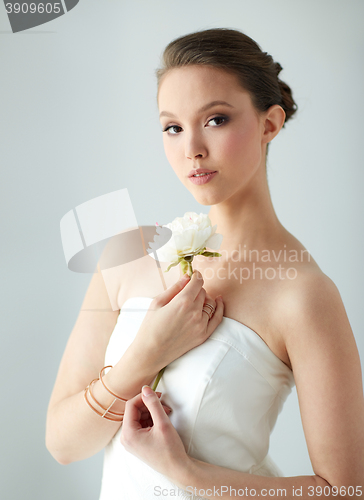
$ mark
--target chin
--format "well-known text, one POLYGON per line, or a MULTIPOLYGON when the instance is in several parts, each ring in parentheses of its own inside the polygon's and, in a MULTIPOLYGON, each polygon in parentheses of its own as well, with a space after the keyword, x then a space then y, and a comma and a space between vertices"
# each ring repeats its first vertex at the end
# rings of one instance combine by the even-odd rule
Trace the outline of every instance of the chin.
POLYGON ((188 183, 183 182, 186 188, 200 205, 208 206, 217 204, 221 202, 221 193, 213 189, 203 189, 199 186, 195 186, 190 183, 190 181, 187 181, 188 183))
POLYGON ((221 202, 221 195, 220 197, 218 193, 208 193, 202 194, 200 193, 196 196, 195 194, 194 197, 195 199, 200 205, 209 206, 217 204, 221 202))
POLYGON ((210 206, 214 204, 214 203, 209 202, 204 200, 202 201, 195 198, 197 202, 201 205, 206 206, 210 206))

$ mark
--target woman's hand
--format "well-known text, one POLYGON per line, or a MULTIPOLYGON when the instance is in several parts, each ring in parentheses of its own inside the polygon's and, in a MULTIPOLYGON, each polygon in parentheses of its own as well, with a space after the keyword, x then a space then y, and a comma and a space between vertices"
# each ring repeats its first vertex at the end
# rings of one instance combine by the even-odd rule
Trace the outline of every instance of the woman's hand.
POLYGON ((147 464, 155 470, 171 479, 176 475, 176 471, 189 466, 191 461, 185 450, 183 443, 176 430, 170 421, 156 393, 148 386, 144 386, 141 393, 131 399, 126 403, 121 435, 120 440, 125 449, 147 464))
POLYGON ((159 366, 164 367, 187 352, 205 341, 222 321, 223 313, 223 302, 219 299, 215 300, 207 294, 203 286, 204 281, 201 273, 195 269, 191 279, 182 279, 153 299, 138 332, 135 340, 143 345, 143 349, 149 349, 154 359, 158 359, 159 366), (202 311, 205 303, 211 304, 216 310, 210 321, 209 315, 202 311))

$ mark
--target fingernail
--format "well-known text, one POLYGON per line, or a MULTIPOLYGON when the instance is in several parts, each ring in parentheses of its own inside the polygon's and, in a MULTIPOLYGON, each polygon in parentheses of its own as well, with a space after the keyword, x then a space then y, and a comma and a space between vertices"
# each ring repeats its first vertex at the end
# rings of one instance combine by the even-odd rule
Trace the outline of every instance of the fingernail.
POLYGON ((222 301, 222 297, 220 294, 217 298, 217 300, 218 300, 222 301))
POLYGON ((170 414, 173 410, 172 409, 172 408, 166 407, 167 411, 169 411, 170 414))
POLYGON ((160 399, 162 395, 162 393, 160 392, 156 392, 157 395, 160 399))
POLYGON ((147 397, 147 396, 154 395, 155 393, 148 385, 144 385, 142 388, 142 394, 147 397))
POLYGON ((180 280, 182 282, 188 279, 189 279, 189 275, 186 273, 185 273, 180 280))

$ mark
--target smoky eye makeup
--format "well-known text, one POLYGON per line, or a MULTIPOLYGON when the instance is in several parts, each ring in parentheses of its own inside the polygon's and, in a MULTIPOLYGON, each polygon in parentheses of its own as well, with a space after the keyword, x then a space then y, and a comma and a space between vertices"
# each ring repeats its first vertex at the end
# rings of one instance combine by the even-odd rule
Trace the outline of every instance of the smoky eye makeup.
POLYGON ((230 118, 225 115, 219 115, 212 117, 209 121, 208 119, 208 123, 213 120, 218 120, 216 121, 223 120, 219 125, 215 125, 218 126, 223 125, 223 124, 228 122, 230 118))
MULTIPOLYGON (((163 131, 161 132, 166 132, 171 129, 177 128, 181 129, 181 127, 176 125, 170 125, 165 128, 161 130, 163 131)), ((172 134, 169 135, 178 135, 174 133, 172 134)))
MULTIPOLYGON (((212 127, 216 128, 220 126, 229 121, 229 117, 225 115, 216 115, 209 119, 207 122, 208 123, 214 120, 219 121, 220 121, 220 123, 212 127)), ((168 132, 169 130, 176 129, 183 129, 179 125, 175 125, 171 124, 173 125, 167 125, 164 129, 163 127, 162 132, 168 132)), ((169 133, 169 135, 178 135, 178 131, 177 133, 169 133)))

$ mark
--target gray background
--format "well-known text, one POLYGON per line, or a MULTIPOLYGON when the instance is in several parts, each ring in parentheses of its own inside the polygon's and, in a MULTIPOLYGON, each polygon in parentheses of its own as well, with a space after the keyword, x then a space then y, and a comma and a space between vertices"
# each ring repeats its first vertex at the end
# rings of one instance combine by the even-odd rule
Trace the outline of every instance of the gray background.
MULTIPOLYGON (((363 195, 362 131, 363 101, 363 2, 325 0, 197 1, 172 2, 163 0, 141 1, 82 0, 70 13, 29 31, 12 35, 4 7, 0 4, 1 212, 1 398, 1 499, 58 499, 97 500, 100 489, 103 452, 82 462, 61 466, 51 457, 44 445, 46 410, 62 354, 92 275, 72 273, 67 269, 61 244, 59 222, 64 214, 81 203, 127 186, 139 225, 165 224, 186 211, 208 212, 209 208, 199 205, 174 174, 165 157, 157 111, 155 72, 164 45, 179 35, 211 27, 229 27, 243 30, 283 65, 282 79, 292 85, 300 113, 272 143, 269 154, 268 175, 274 205, 280 221, 307 247, 322 269, 338 286, 364 363, 363 318, 363 195)), ((296 391, 291 392, 271 438, 271 454, 287 476, 313 474, 301 424, 296 391)))

